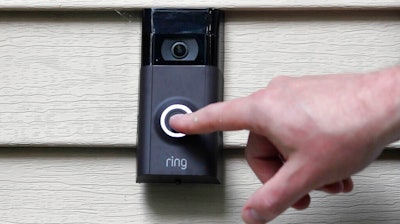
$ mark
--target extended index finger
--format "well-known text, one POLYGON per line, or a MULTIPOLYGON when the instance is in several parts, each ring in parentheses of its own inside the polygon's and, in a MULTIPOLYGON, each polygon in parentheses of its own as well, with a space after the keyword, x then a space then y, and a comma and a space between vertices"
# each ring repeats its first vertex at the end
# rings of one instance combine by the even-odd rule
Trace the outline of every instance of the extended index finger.
POLYGON ((176 131, 188 134, 196 134, 207 133, 217 131, 239 130, 244 129, 250 129, 251 123, 252 111, 251 113, 252 103, 248 97, 244 97, 228 101, 211 104, 197 111, 190 114, 171 116, 170 125, 176 131))

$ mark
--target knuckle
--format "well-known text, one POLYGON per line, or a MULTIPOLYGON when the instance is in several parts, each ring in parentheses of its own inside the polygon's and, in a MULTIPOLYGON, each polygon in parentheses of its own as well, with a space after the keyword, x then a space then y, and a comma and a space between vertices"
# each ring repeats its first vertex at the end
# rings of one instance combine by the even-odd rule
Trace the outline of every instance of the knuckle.
POLYGON ((285 84, 289 82, 290 82, 290 80, 294 78, 291 77, 282 75, 281 76, 277 76, 275 77, 270 81, 268 86, 273 86, 277 85, 279 86, 283 84, 285 84))
POLYGON ((280 95, 286 93, 286 94, 295 90, 295 87, 299 84, 299 80, 295 77, 283 76, 280 76, 273 78, 268 85, 267 88, 271 93, 274 93, 271 95, 280 95))
POLYGON ((264 212, 268 214, 269 217, 275 217, 279 215, 283 212, 284 208, 282 208, 282 206, 276 198, 277 197, 270 197, 268 198, 264 198, 263 203, 263 208, 264 212))

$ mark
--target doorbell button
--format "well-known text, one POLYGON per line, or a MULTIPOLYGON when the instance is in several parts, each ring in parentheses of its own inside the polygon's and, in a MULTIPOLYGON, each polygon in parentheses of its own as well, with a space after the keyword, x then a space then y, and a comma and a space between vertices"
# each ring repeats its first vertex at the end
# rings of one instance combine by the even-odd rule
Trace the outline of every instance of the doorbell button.
POLYGON ((160 124, 161 128, 164 132, 166 134, 171 137, 176 138, 180 138, 185 136, 185 134, 176 132, 169 126, 169 119, 174 115, 179 114, 183 114, 192 113, 192 110, 188 107, 182 104, 174 104, 169 106, 168 106, 162 113, 160 117, 160 124))

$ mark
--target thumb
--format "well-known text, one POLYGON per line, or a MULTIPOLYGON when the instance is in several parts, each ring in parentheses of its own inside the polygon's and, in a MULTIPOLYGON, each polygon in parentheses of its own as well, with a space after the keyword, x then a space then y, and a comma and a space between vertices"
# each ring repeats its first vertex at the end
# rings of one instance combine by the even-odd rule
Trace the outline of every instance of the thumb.
POLYGON ((313 174, 312 166, 308 165, 302 160, 293 157, 292 160, 288 160, 273 177, 252 195, 243 209, 242 217, 245 222, 249 224, 256 224, 269 222, 301 199, 311 191, 316 184, 314 180, 317 180, 313 174))

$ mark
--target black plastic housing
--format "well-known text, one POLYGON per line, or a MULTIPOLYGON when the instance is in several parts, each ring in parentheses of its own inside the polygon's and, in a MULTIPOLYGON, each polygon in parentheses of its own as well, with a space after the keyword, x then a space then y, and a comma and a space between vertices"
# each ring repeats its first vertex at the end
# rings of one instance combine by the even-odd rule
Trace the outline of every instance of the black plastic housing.
POLYGON ((142 30, 142 66, 140 74, 140 80, 137 159, 137 182, 161 182, 220 183, 222 175, 222 132, 216 132, 208 134, 187 136, 180 138, 174 138, 166 135, 160 127, 160 115, 169 105, 180 104, 185 105, 193 111, 197 110, 209 104, 222 100, 223 80, 222 67, 223 57, 223 12, 213 9, 145 9, 143 13, 142 30), (175 57, 172 48, 178 43, 183 42, 187 49, 187 56, 181 57, 175 57))

